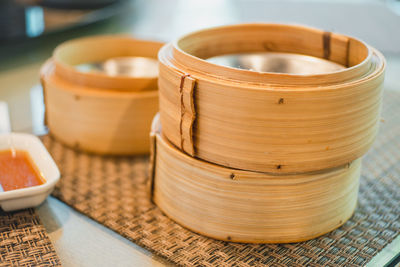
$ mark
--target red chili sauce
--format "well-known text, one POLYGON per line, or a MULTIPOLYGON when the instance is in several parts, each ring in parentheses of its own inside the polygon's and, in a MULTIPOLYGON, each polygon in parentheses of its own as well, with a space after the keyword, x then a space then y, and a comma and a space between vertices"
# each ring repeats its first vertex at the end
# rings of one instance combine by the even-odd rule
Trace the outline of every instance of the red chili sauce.
POLYGON ((0 192, 13 190, 23 188, 30 187, 43 184, 45 181, 30 156, 26 151, 12 149, 8 150, 0 151, 0 192))

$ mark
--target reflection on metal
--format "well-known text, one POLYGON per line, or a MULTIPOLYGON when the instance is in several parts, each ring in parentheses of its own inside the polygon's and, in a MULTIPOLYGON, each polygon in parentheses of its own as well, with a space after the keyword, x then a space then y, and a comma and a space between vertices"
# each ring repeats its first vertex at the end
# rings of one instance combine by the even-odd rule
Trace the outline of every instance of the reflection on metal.
POLYGON ((344 69, 345 67, 339 64, 323 59, 315 57, 298 54, 270 52, 262 52, 258 53, 230 54, 208 58, 207 61, 219 65, 258 72, 268 72, 304 75, 328 73, 344 69))
POLYGON ((158 76, 158 62, 156 59, 143 57, 114 57, 116 58, 111 58, 103 62, 96 62, 80 64, 75 67, 82 72, 91 72, 104 73, 111 76, 118 76, 141 77, 154 77, 158 76))

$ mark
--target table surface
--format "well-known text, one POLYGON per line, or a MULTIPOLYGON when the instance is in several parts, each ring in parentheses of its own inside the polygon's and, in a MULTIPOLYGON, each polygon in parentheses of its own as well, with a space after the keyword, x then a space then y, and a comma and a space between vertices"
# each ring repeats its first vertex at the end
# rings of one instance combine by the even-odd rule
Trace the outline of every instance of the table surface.
MULTIPOLYGON (((132 2, 121 14, 101 23, 39 38, 34 40, 0 46, 0 99, 9 103, 12 131, 44 134, 42 94, 38 74, 41 64, 50 57, 53 50, 59 43, 69 39, 89 35, 123 33, 131 35, 137 38, 150 39, 168 42, 190 31, 212 26, 245 22, 267 22, 303 24, 355 36, 378 48, 385 54, 388 64, 386 75, 385 90, 400 90, 400 36, 398 32, 400 24, 400 16, 393 11, 387 3, 395 5, 394 1, 362 1, 357 0, 329 2, 325 0, 288 0, 280 1, 234 0, 138 0, 132 2)), ((52 196, 38 208, 39 215, 47 230, 64 266, 165 266, 167 262, 72 209, 52 196)), ((400 236, 371 260, 369 266, 382 266, 400 251, 400 236)))

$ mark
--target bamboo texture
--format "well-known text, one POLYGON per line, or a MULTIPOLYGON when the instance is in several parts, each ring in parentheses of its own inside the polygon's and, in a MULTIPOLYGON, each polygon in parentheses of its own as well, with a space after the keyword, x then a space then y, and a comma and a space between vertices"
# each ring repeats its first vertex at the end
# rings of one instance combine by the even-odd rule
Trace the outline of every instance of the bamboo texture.
POLYGON ((145 57, 157 59, 157 53, 163 44, 158 42, 134 39, 127 36, 117 36, 107 35, 105 36, 100 36, 80 38, 68 41, 58 46, 53 53, 53 59, 55 67, 55 74, 64 80, 69 81, 75 84, 88 87, 102 89, 109 89, 133 91, 155 90, 157 87, 157 77, 144 77, 114 76, 110 76, 104 73, 98 73, 82 72, 75 68, 76 65, 92 62, 101 62, 110 58, 125 57, 145 57))
POLYGON ((381 103, 385 64, 383 56, 376 50, 355 38, 301 26, 269 24, 244 24, 210 29, 186 35, 175 42, 164 46, 159 53, 160 68, 159 79, 160 113, 164 135, 170 142, 189 155, 224 166, 245 170, 275 173, 297 173, 327 169, 343 165, 360 157, 369 149, 377 134, 381 103), (300 75, 257 72, 220 66, 206 61, 209 57, 233 53, 260 52, 262 51, 295 53, 308 55, 326 59, 347 67, 342 70, 328 74, 300 75))
POLYGON ((100 73, 82 73, 75 69, 74 65, 89 62, 98 62, 114 56, 139 56, 156 58, 161 43, 137 40, 125 37, 109 36, 102 36, 79 39, 67 42, 56 48, 52 58, 45 63, 41 70, 41 81, 43 86, 46 111, 45 120, 51 134, 60 141, 69 146, 91 153, 120 155, 149 153, 149 138, 148 134, 152 118, 157 111, 158 107, 157 77, 139 78, 134 77, 110 76, 100 73))
POLYGON ((361 163, 360 159, 346 165, 322 171, 299 174, 274 174, 239 170, 221 166, 191 157, 179 150, 160 134, 159 118, 155 117, 151 136, 155 145, 153 149, 151 175, 151 187, 153 200, 164 213, 177 222, 195 232, 214 238, 227 241, 253 243, 283 243, 304 241, 321 235, 338 227, 350 218, 356 206, 361 163))

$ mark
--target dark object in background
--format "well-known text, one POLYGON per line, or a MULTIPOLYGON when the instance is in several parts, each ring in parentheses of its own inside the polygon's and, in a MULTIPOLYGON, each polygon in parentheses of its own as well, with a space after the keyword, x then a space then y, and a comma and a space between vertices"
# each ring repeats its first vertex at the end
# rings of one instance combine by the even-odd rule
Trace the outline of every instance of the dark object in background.
POLYGON ((117 2, 119 2, 119 0, 83 0, 85 1, 79 0, 42 0, 40 1, 35 1, 42 6, 56 8, 69 9, 87 9, 102 8, 108 6, 117 2))
POLYGON ((0 43, 22 40, 28 38, 34 38, 42 35, 85 25, 106 19, 116 14, 122 9, 122 4, 126 1, 120 0, 25 0, 0 0, 0 43))

